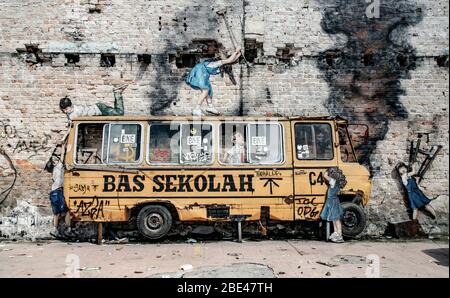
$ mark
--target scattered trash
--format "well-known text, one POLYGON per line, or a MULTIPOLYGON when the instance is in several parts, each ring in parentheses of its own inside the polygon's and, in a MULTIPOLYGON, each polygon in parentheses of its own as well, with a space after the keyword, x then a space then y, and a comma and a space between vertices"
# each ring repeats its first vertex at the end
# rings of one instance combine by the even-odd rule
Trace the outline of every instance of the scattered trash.
POLYGON ((328 270, 328 273, 327 271, 325 275, 327 276, 331 276, 331 274, 328 270))
POLYGON ((134 271, 135 274, 142 274, 144 272, 140 271, 134 271))
POLYGON ((24 256, 22 257, 32 258, 32 255, 28 255, 24 253, 21 254, 11 255, 10 254, 9 258, 20 257, 21 257, 24 256))
POLYGON ((300 269, 302 267, 300 265, 296 268, 300 269))
POLYGON ((193 269, 193 266, 190 264, 183 264, 185 265, 181 265, 180 268, 181 270, 185 271, 189 271, 193 269))
POLYGON ((123 247, 120 247, 115 249, 118 251, 119 251, 123 249, 123 247))
POLYGON ((121 244, 128 243, 129 241, 129 239, 125 237, 124 238, 120 238, 119 240, 119 238, 112 240, 106 240, 102 241, 102 243, 109 244, 121 244))
POLYGON ((227 255, 236 257, 242 254, 238 253, 227 253, 227 255))
POLYGON ((80 271, 98 271, 102 268, 100 267, 83 267, 78 269, 80 271))
POLYGON ((161 258, 163 256, 156 256, 156 258, 161 258))
POLYGON ((332 258, 333 263, 334 262, 340 264, 367 264, 369 263, 366 257, 354 255, 337 255, 332 258))
POLYGON ((323 265, 329 267, 335 267, 339 265, 320 261, 319 261, 316 261, 317 264, 323 265))
POLYGON ((277 273, 280 275, 284 275, 286 273, 282 271, 281 271, 277 273))
POLYGON ((188 238, 190 239, 187 239, 185 243, 196 243, 198 242, 194 239, 192 238, 188 238))

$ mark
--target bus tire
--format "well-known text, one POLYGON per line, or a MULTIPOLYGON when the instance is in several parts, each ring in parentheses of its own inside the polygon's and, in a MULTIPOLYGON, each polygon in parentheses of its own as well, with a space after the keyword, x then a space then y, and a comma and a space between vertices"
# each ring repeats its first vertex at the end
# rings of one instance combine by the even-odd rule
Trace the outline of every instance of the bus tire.
POLYGON ((137 218, 137 227, 140 233, 145 237, 149 239, 154 240, 159 239, 163 237, 168 233, 172 226, 172 216, 170 212, 166 207, 159 205, 147 205, 142 208, 139 212, 137 218))
POLYGON ((342 202, 341 205, 343 210, 342 221, 342 232, 343 236, 350 237, 355 237, 361 233, 362 233, 365 228, 366 224, 366 216, 363 209, 360 205, 350 202, 342 202))

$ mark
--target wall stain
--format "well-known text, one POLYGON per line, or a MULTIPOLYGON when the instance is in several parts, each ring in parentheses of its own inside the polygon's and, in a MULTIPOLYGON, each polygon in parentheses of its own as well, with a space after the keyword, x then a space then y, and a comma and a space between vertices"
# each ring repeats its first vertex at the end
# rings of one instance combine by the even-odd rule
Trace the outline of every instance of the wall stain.
POLYGON ((373 170, 370 164, 370 157, 376 147, 377 142, 384 139, 388 129, 390 121, 408 118, 408 113, 398 98, 405 93, 399 80, 409 78, 409 72, 416 68, 416 51, 405 39, 407 27, 417 25, 423 18, 423 9, 411 1, 399 0, 389 0, 381 1, 379 18, 369 18, 366 14, 366 10, 370 3, 363 1, 325 0, 318 0, 324 9, 321 25, 324 31, 329 34, 344 34, 348 39, 345 47, 328 49, 319 54, 318 66, 325 75, 326 80, 330 87, 331 92, 326 104, 327 108, 332 115, 341 115, 353 122, 368 124, 370 128, 369 141, 356 147, 361 161, 373 170))

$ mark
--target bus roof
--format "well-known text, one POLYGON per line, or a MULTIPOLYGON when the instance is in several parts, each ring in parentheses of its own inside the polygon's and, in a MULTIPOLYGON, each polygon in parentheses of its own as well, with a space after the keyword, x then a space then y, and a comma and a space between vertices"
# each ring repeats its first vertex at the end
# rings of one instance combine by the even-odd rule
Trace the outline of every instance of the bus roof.
POLYGON ((105 121, 170 121, 174 120, 183 121, 197 120, 206 121, 231 121, 254 120, 269 120, 278 121, 301 120, 329 120, 336 121, 342 123, 347 123, 347 120, 339 116, 296 116, 286 117, 252 116, 202 116, 201 118, 192 116, 158 116, 127 115, 123 116, 94 116, 74 118, 73 120, 74 122, 81 121, 96 121, 100 122, 105 121))

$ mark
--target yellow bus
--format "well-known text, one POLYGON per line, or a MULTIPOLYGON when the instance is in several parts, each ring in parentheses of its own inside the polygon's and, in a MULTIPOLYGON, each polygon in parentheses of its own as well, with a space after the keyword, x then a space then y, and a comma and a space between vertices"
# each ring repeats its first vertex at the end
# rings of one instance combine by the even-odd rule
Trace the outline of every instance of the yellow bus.
POLYGON ((173 116, 132 116, 110 117, 99 116, 73 119, 66 144, 64 187, 65 200, 75 220, 99 222, 128 222, 133 218, 138 231, 146 238, 157 239, 165 237, 175 222, 225 222, 234 220, 266 223, 315 221, 320 223, 320 214, 326 198, 327 186, 323 177, 325 171, 331 167, 338 167, 345 173, 348 183, 339 195, 344 210, 343 221, 343 232, 345 236, 356 236, 364 230, 366 219, 363 207, 368 203, 371 186, 369 171, 358 163, 348 126, 348 121, 338 117, 288 117, 284 118, 234 117, 219 116, 198 118, 173 116))

